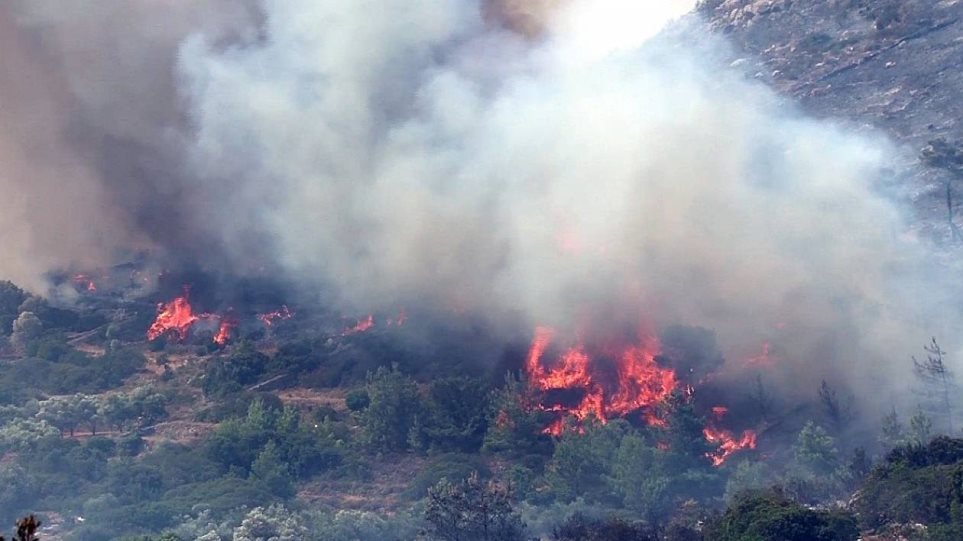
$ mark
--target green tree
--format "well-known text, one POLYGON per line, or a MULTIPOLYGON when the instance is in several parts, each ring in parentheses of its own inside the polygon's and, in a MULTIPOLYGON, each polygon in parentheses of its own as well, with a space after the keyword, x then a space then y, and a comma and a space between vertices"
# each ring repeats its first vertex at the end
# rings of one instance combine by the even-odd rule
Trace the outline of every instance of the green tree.
POLYGON ((465 377, 451 377, 434 380, 429 387, 425 403, 425 411, 422 417, 424 437, 428 445, 438 450, 447 451, 476 452, 482 445, 488 424, 487 410, 488 390, 481 380, 465 377))
POLYGON ((698 470, 711 471, 712 465, 709 454, 718 449, 706 440, 704 429, 707 420, 696 412, 690 399, 680 392, 672 395, 665 405, 667 422, 666 436, 669 452, 669 466, 679 473, 688 470, 698 470))
POLYGON ((266 507, 256 507, 247 513, 241 523, 233 532, 233 541, 305 541, 312 538, 299 515, 289 510, 282 505, 277 504, 266 507))
POLYGON ((26 298, 26 293, 11 282, 4 280, 0 282, 0 336, 8 336, 12 330, 12 325, 19 313, 19 308, 26 298))
POLYGON ((776 478, 775 474, 767 463, 745 460, 737 465, 728 478, 726 485, 725 495, 726 501, 731 502, 735 500, 737 496, 745 492, 761 490, 772 485, 776 478))
POLYGON ((800 498, 806 500, 823 500, 837 495, 843 486, 847 476, 842 464, 834 439, 821 427, 810 421, 801 430, 793 447, 793 461, 790 467, 788 486, 800 498))
POLYGON ((731 504, 722 516, 710 522, 705 529, 705 541, 854 541, 860 536, 856 521, 852 515, 843 511, 824 511, 812 510, 794 502, 781 493, 773 491, 760 493, 744 493, 731 504))
POLYGON ((615 421, 605 426, 597 418, 590 417, 577 426, 573 419, 570 419, 557 443, 552 457, 548 465, 548 481, 556 497, 562 501, 571 501, 580 497, 589 500, 598 500, 605 492, 607 477, 617 450, 628 427, 624 421, 615 421))
POLYGON ((793 448, 795 461, 798 466, 815 475, 831 475, 837 472, 840 464, 838 453, 833 438, 821 427, 810 421, 802 429, 793 448))
POLYGON ((905 428, 900 419, 895 407, 890 413, 883 417, 879 441, 885 452, 887 452, 894 448, 904 444, 906 440, 905 428))
POLYGON ((366 390, 370 398, 370 405, 361 413, 366 443, 374 449, 386 451, 402 451, 407 449, 409 444, 409 434, 417 418, 423 412, 421 398, 417 386, 413 380, 399 371, 396 365, 389 369, 382 367, 375 372, 368 374, 366 390))
POLYGON ((263 448, 251 466, 251 477, 267 486, 271 492, 283 498, 288 498, 294 495, 294 486, 292 476, 274 441, 269 441, 263 448))
POLYGON ((256 350, 248 341, 242 341, 228 358, 219 357, 210 362, 205 371, 202 387, 205 394, 209 396, 221 396, 238 391, 244 387, 256 383, 261 376, 266 370, 270 360, 267 356, 256 350))
POLYGON ((852 396, 848 396, 844 399, 839 397, 835 389, 824 379, 820 386, 818 393, 819 398, 825 417, 829 423, 835 434, 839 435, 843 433, 855 416, 852 396))
POLYGON ((621 440, 612 465, 611 482, 616 492, 621 496, 623 505, 649 519, 663 516, 670 504, 672 479, 666 472, 667 457, 666 452, 650 445, 640 433, 632 431, 621 440))
POLYGON ((923 360, 912 357, 915 373, 922 386, 921 395, 927 399, 926 405, 927 413, 943 420, 945 429, 947 434, 954 434, 954 409, 951 397, 956 393, 956 387, 954 375, 946 362, 946 353, 938 344, 934 336, 929 345, 923 346, 927 357, 923 360))
POLYGON ((510 491, 493 482, 486 483, 480 480, 476 473, 461 482, 455 483, 443 480, 429 490, 425 508, 425 519, 429 536, 440 541, 521 541, 525 539, 524 525, 512 506, 510 491))
POLYGON ((543 432, 547 422, 546 416, 538 407, 526 383, 511 374, 507 374, 504 386, 494 391, 490 402, 488 430, 484 442, 484 449, 491 452, 504 453, 518 457, 530 455, 543 455, 552 452, 552 439, 543 432))
POLYGON ((910 437, 912 442, 921 446, 927 444, 930 440, 932 436, 932 428, 933 424, 931 420, 926 414, 920 406, 917 412, 910 420, 910 437))

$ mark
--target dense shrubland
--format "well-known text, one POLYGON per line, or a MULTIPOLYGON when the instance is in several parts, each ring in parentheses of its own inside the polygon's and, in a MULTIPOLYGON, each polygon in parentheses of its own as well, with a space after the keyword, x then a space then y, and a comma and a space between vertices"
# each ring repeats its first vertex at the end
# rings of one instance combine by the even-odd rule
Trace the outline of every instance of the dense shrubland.
MULTIPOLYGON (((11 521, 33 510, 57 520, 73 540, 140 539, 320 539, 337 541, 409 539, 607 541, 853 540, 859 528, 883 532, 917 522, 928 527, 910 532, 920 539, 957 539, 963 527, 963 441, 942 437, 931 440, 947 419, 939 401, 922 403, 905 421, 895 410, 880 416, 879 442, 863 450, 851 436, 852 410, 844 394, 825 383, 813 392, 812 408, 780 431, 789 444, 738 453, 717 468, 709 454, 717 449, 702 433, 706 423, 686 392, 677 392, 661 406, 661 425, 594 419, 569 422, 557 438, 543 433, 552 416, 539 408, 527 382, 516 372, 459 362, 418 364, 411 347, 392 345, 389 337, 327 339, 306 329, 264 336, 252 332, 227 348, 120 341, 132 319, 114 321, 109 313, 55 308, 7 283, 0 283, 0 319, 7 322, 0 382, 0 477, 8 487, 0 496, 0 520, 11 521), (336 506, 341 488, 374 485, 391 469, 402 470, 403 487, 376 502, 352 509, 336 506), (283 390, 295 384, 318 393, 333 393, 344 406, 283 401, 283 390), (184 441, 161 435, 164 426, 181 424, 200 431, 184 441), (83 336, 93 348, 77 349, 76 336, 83 336), (147 372, 148 363, 164 368, 147 372)), ((693 366, 722 361, 705 330, 674 328, 672 332, 699 339, 693 366)), ((779 412, 760 378, 746 396, 761 420, 776 418, 779 412)), ((938 380, 942 351, 933 343, 920 364, 921 385, 938 380)))

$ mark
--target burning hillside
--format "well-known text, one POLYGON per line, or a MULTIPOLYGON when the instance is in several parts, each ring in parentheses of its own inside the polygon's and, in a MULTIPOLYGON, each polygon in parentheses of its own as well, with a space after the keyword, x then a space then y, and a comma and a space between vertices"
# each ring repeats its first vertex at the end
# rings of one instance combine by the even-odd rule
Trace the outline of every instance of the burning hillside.
MULTIPOLYGON (((178 342, 186 342, 196 325, 206 326, 213 332, 212 341, 220 346, 224 346, 234 338, 241 322, 233 309, 227 309, 224 313, 204 312, 197 313, 190 299, 191 288, 185 286, 181 295, 168 302, 158 303, 157 314, 147 331, 147 340, 152 341, 165 337, 178 342)), ((285 305, 279 309, 257 314, 253 317, 267 327, 272 327, 279 321, 291 319, 295 314, 285 305)))
MULTIPOLYGON (((679 384, 675 373, 667 367, 659 366, 656 359, 662 348, 655 337, 645 336, 636 344, 588 347, 582 342, 555 352, 554 356, 549 353, 556 331, 546 327, 540 327, 536 331, 526 362, 526 372, 531 385, 544 392, 543 408, 570 415, 582 420, 592 415, 604 422, 608 418, 626 416, 632 413, 641 413, 651 424, 660 424, 657 407, 669 397, 679 384)), ((564 426, 561 418, 546 431, 557 435, 564 426)))
MULTIPOLYGON (((570 345, 557 345, 557 331, 547 327, 538 327, 524 365, 529 386, 538 392, 538 407, 555 415, 555 420, 544 429, 546 433, 559 437, 565 430, 569 417, 581 422, 591 417, 604 423, 613 418, 623 418, 661 428, 668 424, 662 413, 675 392, 679 392, 691 399, 699 390, 700 380, 693 377, 697 372, 690 367, 679 373, 671 355, 665 355, 660 341, 653 331, 644 329, 621 341, 595 341, 579 340, 570 345)), ((728 409, 724 406, 712 406, 708 412, 704 437, 719 449, 709 455, 716 466, 722 465, 736 451, 756 448, 756 433, 748 429, 740 435, 721 427, 728 409)))

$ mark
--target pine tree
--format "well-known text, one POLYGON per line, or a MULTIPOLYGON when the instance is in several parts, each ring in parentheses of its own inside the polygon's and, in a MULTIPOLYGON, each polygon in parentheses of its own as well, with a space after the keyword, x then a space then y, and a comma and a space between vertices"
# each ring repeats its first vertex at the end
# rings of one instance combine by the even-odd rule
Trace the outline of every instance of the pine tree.
POLYGON ((925 359, 921 361, 914 356, 912 358, 916 375, 923 386, 921 394, 930 399, 927 408, 930 413, 942 417, 945 421, 945 427, 948 435, 954 433, 953 407, 951 398, 955 390, 954 376, 946 363, 946 353, 938 344, 934 336, 928 345, 924 346, 924 350, 927 354, 925 359))

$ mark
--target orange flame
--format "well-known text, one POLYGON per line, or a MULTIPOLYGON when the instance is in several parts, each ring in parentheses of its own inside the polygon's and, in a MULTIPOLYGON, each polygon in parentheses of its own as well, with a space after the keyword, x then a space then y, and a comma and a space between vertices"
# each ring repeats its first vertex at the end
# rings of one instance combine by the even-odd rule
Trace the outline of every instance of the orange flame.
POLYGON ((189 288, 185 287, 184 294, 167 303, 159 303, 158 308, 158 313, 147 332, 147 337, 150 342, 168 334, 177 341, 182 342, 186 339, 193 325, 199 321, 219 320, 218 330, 214 337, 213 341, 223 346, 229 341, 238 323, 234 317, 207 313, 195 314, 192 306, 189 301, 189 288))
POLYGON ((345 330, 341 335, 346 336, 364 332, 373 328, 375 324, 373 315, 369 315, 364 319, 359 321, 356 325, 345 330))
POLYGON ((147 333, 148 340, 152 341, 166 334, 172 335, 179 341, 186 339, 189 330, 200 318, 193 313, 193 309, 188 300, 188 295, 186 289, 184 295, 176 298, 167 304, 161 303, 158 307, 158 313, 147 333))
POLYGON ((221 318, 217 334, 214 337, 214 342, 222 346, 226 345, 227 343, 232 337, 234 329, 237 327, 238 323, 233 317, 227 316, 221 318))
MULTIPOLYGON (((732 454, 745 449, 755 449, 757 442, 757 432, 750 430, 744 431, 741 437, 737 438, 731 431, 714 427, 710 425, 704 428, 703 432, 707 441, 718 446, 717 450, 706 454, 712 461, 714 466, 721 466, 732 454)), ((728 408, 721 406, 714 406, 712 410, 714 421, 721 422, 723 418, 728 412, 728 408)))
POLYGON ((740 450, 749 449, 755 449, 757 444, 757 432, 750 430, 745 430, 739 439, 730 431, 706 426, 703 431, 707 441, 719 446, 718 450, 706 454, 712 461, 714 466, 720 466, 732 455, 740 450))
MULTIPOLYGON (((659 366, 654 359, 662 347, 654 337, 646 337, 637 345, 626 346, 612 356, 617 360, 616 372, 617 381, 609 382, 595 360, 583 344, 578 344, 565 351, 553 362, 548 365, 544 362, 545 354, 555 334, 553 329, 546 327, 538 327, 526 361, 526 370, 530 383, 534 388, 544 391, 579 389, 584 393, 577 405, 541 405, 543 410, 561 412, 582 421, 592 415, 604 423, 614 416, 624 416, 639 410, 644 410, 644 417, 649 424, 662 425, 652 407, 666 400, 677 386, 677 378, 672 370, 659 366)), ((559 435, 564 427, 564 419, 558 419, 545 429, 546 434, 559 435)))

